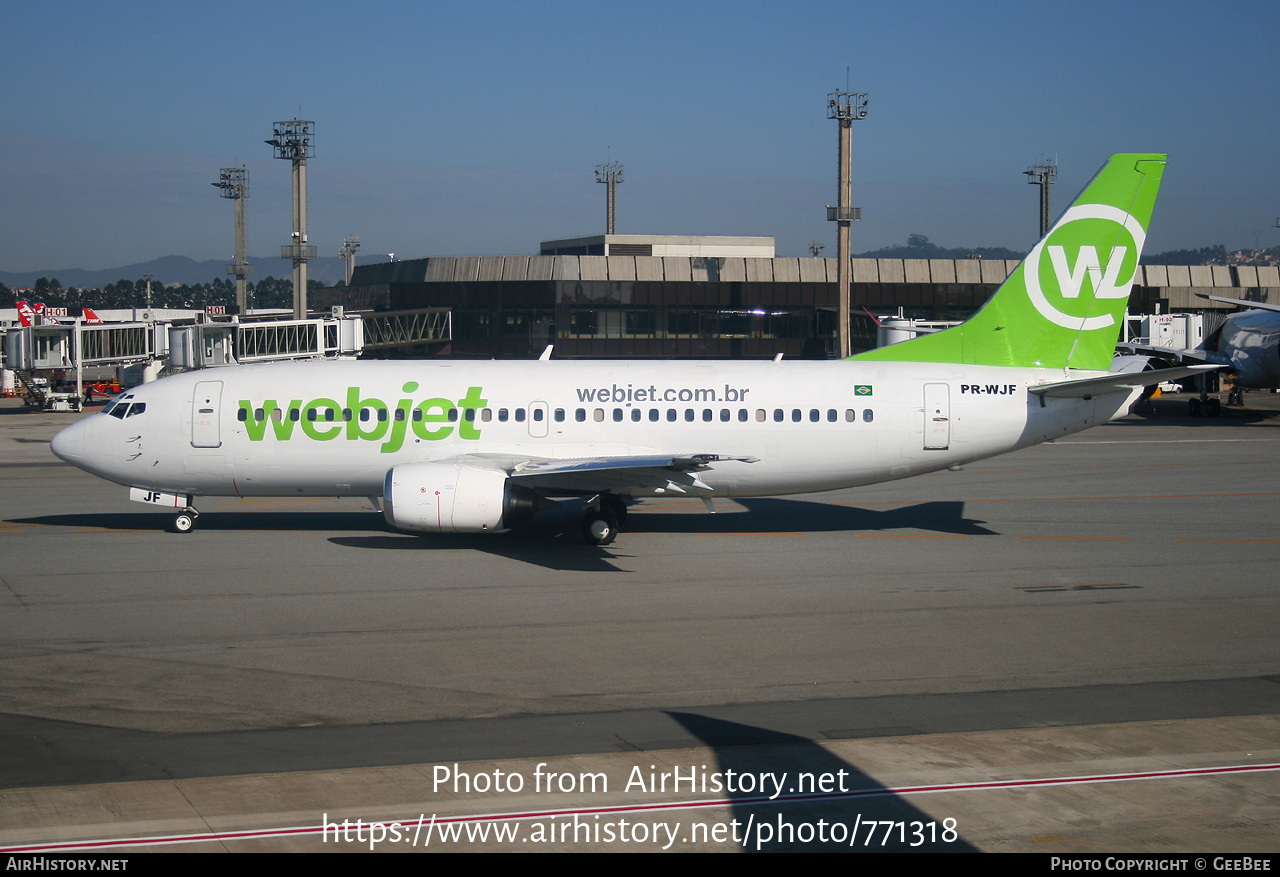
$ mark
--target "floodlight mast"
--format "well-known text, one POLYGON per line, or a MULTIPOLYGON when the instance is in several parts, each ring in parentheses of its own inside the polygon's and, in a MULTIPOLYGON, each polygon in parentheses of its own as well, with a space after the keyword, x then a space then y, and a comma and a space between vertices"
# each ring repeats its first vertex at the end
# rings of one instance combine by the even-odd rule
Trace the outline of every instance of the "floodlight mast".
POLYGON ((865 119, 867 114, 868 94, 845 91, 828 93, 827 117, 839 121, 838 207, 827 206, 827 219, 838 223, 837 257, 838 265, 838 341, 840 358, 851 356, 850 329, 851 312, 850 303, 851 269, 850 235, 852 222, 861 220, 861 209, 851 206, 851 133, 853 121, 865 119))
POLYGON ((226 273, 236 278, 236 305, 238 313, 243 314, 247 313, 246 302, 246 277, 254 272, 254 267, 246 262, 245 200, 249 197, 249 177, 247 168, 243 167, 237 168, 224 168, 220 170, 220 180, 212 185, 222 190, 220 197, 234 200, 235 210, 235 223, 236 239, 234 264, 227 266, 226 273))
POLYGON ((349 287, 354 268, 355 256, 360 247, 360 241, 359 237, 353 236, 348 236, 345 240, 339 252, 340 257, 344 260, 345 274, 345 282, 349 287))
POLYGON ((597 183, 607 184, 607 234, 612 235, 616 233, 616 185, 624 181, 624 167, 622 163, 613 162, 597 165, 595 171, 597 183))
POLYGON ((1057 168, 1055 164, 1049 163, 1044 163, 1031 166, 1023 173, 1028 176, 1028 184, 1040 185, 1040 237, 1043 238, 1047 233, 1051 225, 1050 204, 1050 187, 1056 180, 1057 168))
POLYGON ((317 257, 317 248, 307 244, 306 217, 306 159, 314 157, 313 133, 314 122, 295 119, 273 123, 273 139, 264 142, 273 146, 275 158, 290 160, 292 164, 293 218, 293 241, 291 245, 281 247, 281 257, 293 260, 293 315, 295 319, 304 319, 307 315, 307 280, 306 261, 317 257))

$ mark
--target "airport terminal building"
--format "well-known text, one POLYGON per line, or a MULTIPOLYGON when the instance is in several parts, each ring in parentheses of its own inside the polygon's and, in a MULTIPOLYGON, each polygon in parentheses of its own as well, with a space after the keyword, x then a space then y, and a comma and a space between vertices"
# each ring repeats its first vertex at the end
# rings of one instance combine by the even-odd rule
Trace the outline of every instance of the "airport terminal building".
MULTIPOLYGON (((780 353, 790 358, 830 358, 836 346, 838 295, 836 258, 775 257, 773 238, 602 235, 543 243, 539 255, 422 258, 355 267, 350 286, 323 289, 313 296, 313 308, 340 305, 352 311, 449 308, 453 343, 430 352, 461 357, 521 358, 535 356, 554 343, 556 358, 771 358, 780 353)), ((979 308, 1017 266, 1018 261, 972 260, 852 259, 853 349, 875 347, 876 317, 899 314, 929 321, 963 320, 979 308)), ((1195 293, 1280 302, 1280 268, 1235 266, 1140 266, 1130 301, 1130 313, 1230 310, 1230 306, 1206 301, 1195 293)))

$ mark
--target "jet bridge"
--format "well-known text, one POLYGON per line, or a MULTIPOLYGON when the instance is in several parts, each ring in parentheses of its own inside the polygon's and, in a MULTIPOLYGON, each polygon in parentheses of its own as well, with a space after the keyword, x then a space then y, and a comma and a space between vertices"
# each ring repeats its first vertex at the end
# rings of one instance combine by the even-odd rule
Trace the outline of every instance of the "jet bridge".
POLYGON ((118 366, 148 361, 165 354, 168 348, 168 323, 144 323, 84 324, 77 320, 70 324, 49 324, 9 329, 5 337, 7 367, 13 370, 24 389, 27 405, 58 411, 80 411, 83 403, 83 369, 87 366, 118 366))
POLYGON ((347 316, 336 307, 332 316, 297 320, 203 322, 171 328, 169 364, 177 368, 202 368, 273 361, 326 358, 355 358, 364 348, 362 319, 358 316, 347 316))
POLYGON ((347 315, 339 306, 328 316, 300 320, 214 321, 204 319, 185 325, 156 322, 52 324, 9 329, 5 339, 7 366, 25 389, 28 404, 53 410, 80 411, 84 400, 83 368, 94 366, 120 366, 164 360, 175 369, 191 369, 285 360, 358 357, 364 351, 412 350, 451 341, 451 312, 447 307, 347 315))
POLYGON ((362 313, 364 329, 364 350, 369 351, 386 351, 399 348, 412 348, 452 341, 451 326, 451 311, 447 308, 427 308, 423 309, 362 313))

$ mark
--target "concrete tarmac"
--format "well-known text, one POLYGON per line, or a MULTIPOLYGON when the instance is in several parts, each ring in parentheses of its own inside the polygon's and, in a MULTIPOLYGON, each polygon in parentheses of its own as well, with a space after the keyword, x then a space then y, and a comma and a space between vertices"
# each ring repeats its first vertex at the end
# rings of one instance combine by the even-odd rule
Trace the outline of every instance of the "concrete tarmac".
POLYGON ((1081 435, 945 473, 832 494, 719 502, 713 516, 696 500, 645 501, 634 507, 619 541, 605 549, 582 545, 573 508, 548 514, 505 536, 422 538, 388 532, 366 501, 204 499, 195 533, 168 533, 169 516, 128 502, 127 492, 58 462, 46 442, 69 417, 0 408, 0 661, 0 846, 186 836, 182 849, 368 849, 368 840, 325 837, 321 823, 413 819, 416 837, 373 844, 380 849, 418 849, 432 813, 456 826, 519 826, 521 837, 436 843, 428 848, 655 849, 710 849, 915 848, 1083 852, 1274 852, 1280 849, 1280 602, 1274 576, 1280 552, 1280 404, 1256 392, 1221 420, 1188 420, 1178 400, 1081 435), (522 790, 439 787, 436 780, 457 762, 456 776, 521 777, 522 790), (772 803, 725 779, 786 774, 772 803), (534 788, 545 774, 607 777, 594 786, 534 788), (655 792, 635 782, 675 770, 685 781, 655 792), (479 814, 543 814, 486 823, 479 814), (620 820, 652 834, 620 838, 620 820), (887 833, 865 845, 868 819, 887 833))

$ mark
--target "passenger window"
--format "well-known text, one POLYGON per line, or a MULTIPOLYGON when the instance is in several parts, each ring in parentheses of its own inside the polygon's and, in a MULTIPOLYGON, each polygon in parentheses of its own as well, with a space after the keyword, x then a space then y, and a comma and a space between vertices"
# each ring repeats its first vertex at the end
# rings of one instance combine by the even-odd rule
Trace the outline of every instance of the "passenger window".
POLYGON ((775 409, 773 417, 774 421, 779 423, 783 422, 784 418, 784 411, 781 409, 775 409))
POLYGON ((423 418, 423 412, 421 408, 415 408, 412 412, 412 420, 415 422, 422 422, 423 418))
POLYGON ((467 408, 464 412, 464 420, 467 422, 474 422, 476 413, 475 409, 467 408))
POLYGON ((642 413, 640 409, 632 409, 631 414, 631 418, 632 422, 640 422, 642 418, 642 413))
POLYGON ((586 413, 585 409, 580 408, 575 410, 575 420, 578 422, 585 422, 586 418, 586 413))
MULTIPOLYGON (((241 407, 237 413, 237 417, 238 421, 243 422, 247 422, 248 416, 248 409, 241 407)), ((109 410, 104 413, 111 413, 109 410)))
POLYGON ((820 421, 820 411, 817 409, 811 409, 809 414, 809 418, 811 422, 816 423, 820 421))
MULTIPOLYGON (((255 420, 260 422, 264 419, 265 413, 263 408, 259 408, 254 411, 255 420)), ((204 408, 206 409, 200 409, 200 414, 212 413, 212 409, 204 408)))
POLYGON ((406 418, 405 416, 405 412, 403 408, 395 408, 395 418, 396 422, 404 422, 406 418))
POLYGON ((710 409, 704 409, 702 413, 702 418, 703 422, 712 422, 713 418, 713 411, 710 409))
POLYGON ((486 423, 492 421, 493 413, 491 409, 486 408, 481 410, 481 420, 486 423))
POLYGON ((623 418, 623 410, 620 408, 614 408, 612 414, 612 418, 614 422, 622 422, 623 418))
POLYGON ((556 422, 563 422, 565 419, 565 410, 561 408, 557 408, 554 412, 554 418, 556 422))
POLYGON ((676 409, 667 409, 667 422, 675 422, 678 416, 676 409))
POLYGON ((797 423, 801 421, 802 417, 802 413, 800 409, 793 409, 792 414, 792 421, 797 423))
POLYGON ((447 418, 449 422, 457 422, 459 417, 457 408, 450 408, 447 413, 447 418))
POLYGON ((856 418, 856 411, 853 409, 846 409, 845 418, 846 422, 855 422, 856 418))
POLYGON ((593 418, 595 422, 603 422, 605 418, 605 414, 603 409, 598 408, 593 410, 593 418))
POLYGON ((766 422, 767 416, 765 409, 756 409, 756 421, 761 423, 766 422))
POLYGON ((336 416, 335 409, 331 408, 325 408, 325 421, 331 422, 335 420, 336 416))
POLYGON ((368 422, 371 416, 370 409, 368 408, 360 408, 359 419, 362 422, 368 422))
POLYGON ((650 422, 658 422, 660 418, 660 413, 658 409, 649 409, 649 418, 650 422))
POLYGON ((280 409, 276 408, 271 411, 270 417, 273 421, 277 423, 282 422, 283 418, 283 413, 280 409))
POLYGON ((874 414, 871 409, 867 409, 863 411, 863 421, 867 423, 871 423, 874 418, 874 414))
POLYGON ((828 409, 827 414, 827 418, 828 422, 835 423, 838 419, 838 413, 836 409, 828 409))
MULTIPOLYGON (((317 420, 317 410, 313 408, 308 408, 306 411, 306 417, 309 422, 313 422, 317 420)), ((420 413, 419 411, 414 413, 420 413)))
POLYGON ((342 418, 344 422, 350 422, 353 418, 353 414, 352 410, 348 408, 344 408, 342 412, 342 418))
POLYGON ((685 416, 684 418, 686 422, 693 422, 695 419, 695 414, 694 410, 690 408, 691 409, 685 409, 685 416))
POLYGON ((289 420, 295 423, 299 422, 300 418, 300 410, 296 408, 291 408, 289 411, 289 420))
POLYGON ((507 422, 509 414, 508 409, 504 408, 500 408, 498 411, 498 422, 507 422))
POLYGON ((388 412, 386 408, 377 409, 377 418, 379 422, 386 422, 388 419, 388 412))
POLYGON ((738 414, 738 421, 744 423, 748 422, 749 418, 749 414, 747 409, 739 409, 738 414))
POLYGON ((731 418, 731 413, 729 409, 721 409, 720 416, 720 420, 723 422, 729 422, 731 418))

